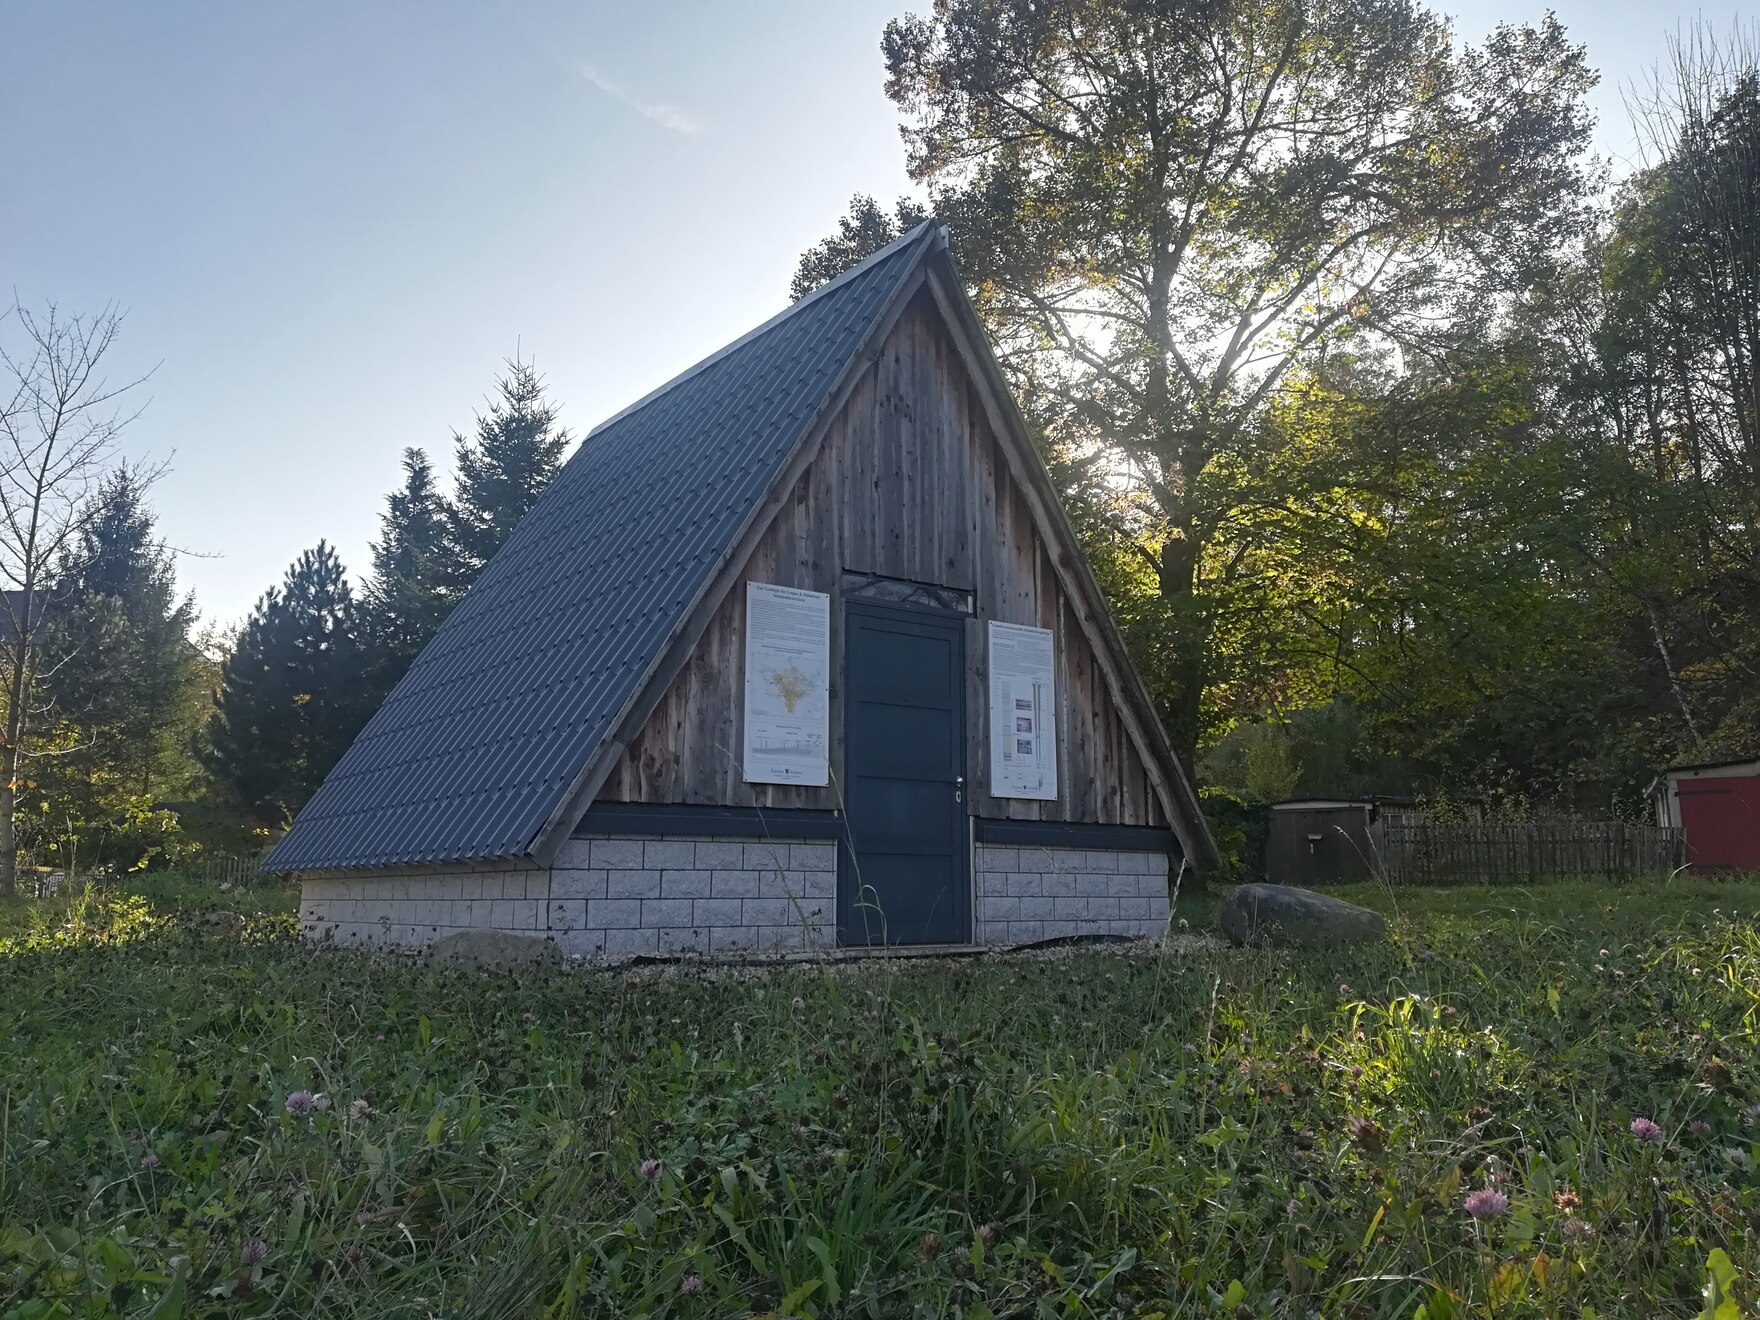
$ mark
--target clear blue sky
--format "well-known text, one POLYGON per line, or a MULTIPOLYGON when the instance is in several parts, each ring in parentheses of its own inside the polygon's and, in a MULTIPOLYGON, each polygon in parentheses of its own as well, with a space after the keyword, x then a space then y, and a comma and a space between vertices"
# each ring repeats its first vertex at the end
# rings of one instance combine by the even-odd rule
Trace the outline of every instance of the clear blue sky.
MULTIPOLYGON (((128 448, 172 463, 154 496, 165 536, 187 553, 179 569, 209 619, 234 623, 302 548, 328 537, 358 579, 403 447, 421 445, 442 465, 515 345, 544 371, 576 434, 782 307, 797 254, 830 229, 856 190, 890 199, 907 189, 894 111, 881 92, 880 30, 909 0, 653 0, 649 3, 166 3, 6 0, 0 9, 0 279, 27 304, 92 310, 113 299, 129 313, 114 374, 155 368, 128 448)), ((1603 73, 1601 150, 1614 157, 1631 153, 1619 91, 1661 58, 1665 36, 1698 15, 1726 30, 1736 7, 1572 1, 1556 9, 1603 73)), ((1495 21, 1538 18, 1539 4, 1449 3, 1463 38, 1478 39, 1495 21)))

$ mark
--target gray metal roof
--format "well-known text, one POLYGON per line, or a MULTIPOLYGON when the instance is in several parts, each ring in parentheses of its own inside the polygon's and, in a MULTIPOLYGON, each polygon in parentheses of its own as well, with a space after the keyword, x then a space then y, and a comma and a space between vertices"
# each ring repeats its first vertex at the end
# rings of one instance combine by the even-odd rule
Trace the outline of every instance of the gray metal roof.
POLYGON ((594 430, 514 532, 262 864, 267 871, 311 871, 520 858, 529 854, 590 764, 808 430, 939 233, 926 224, 594 430))

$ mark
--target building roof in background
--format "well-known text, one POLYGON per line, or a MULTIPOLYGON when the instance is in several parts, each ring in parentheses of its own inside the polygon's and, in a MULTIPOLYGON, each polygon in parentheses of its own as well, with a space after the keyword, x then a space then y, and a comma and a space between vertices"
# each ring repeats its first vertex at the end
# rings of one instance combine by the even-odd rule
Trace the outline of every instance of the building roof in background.
POLYGON ((918 271, 925 251, 946 241, 938 227, 925 224, 593 430, 482 574, 263 863, 270 872, 313 871, 514 859, 529 855, 591 766, 796 450, 918 271))
POLYGON ((1669 766, 1659 772, 1659 776, 1720 770, 1738 770, 1751 767, 1755 773, 1760 773, 1760 757, 1750 756, 1728 760, 1669 766))

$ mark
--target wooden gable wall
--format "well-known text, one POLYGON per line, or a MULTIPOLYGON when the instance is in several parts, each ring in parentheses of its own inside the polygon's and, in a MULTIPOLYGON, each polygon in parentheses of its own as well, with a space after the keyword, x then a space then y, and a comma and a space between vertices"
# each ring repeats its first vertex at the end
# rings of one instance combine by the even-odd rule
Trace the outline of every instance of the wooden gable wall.
POLYGON ((823 446, 759 543, 739 580, 715 613, 699 645, 603 785, 601 801, 834 809, 842 763, 839 587, 844 570, 935 584, 973 592, 976 612, 967 629, 968 801, 974 815, 996 818, 1165 826, 1165 812, 1076 614, 1062 592, 1051 559, 990 426, 978 392, 926 289, 913 299, 829 427, 823 446), (746 581, 810 589, 832 594, 832 786, 748 785, 740 773, 746 581), (1052 802, 989 797, 987 620, 1050 628, 1057 645, 1059 800, 1052 802))

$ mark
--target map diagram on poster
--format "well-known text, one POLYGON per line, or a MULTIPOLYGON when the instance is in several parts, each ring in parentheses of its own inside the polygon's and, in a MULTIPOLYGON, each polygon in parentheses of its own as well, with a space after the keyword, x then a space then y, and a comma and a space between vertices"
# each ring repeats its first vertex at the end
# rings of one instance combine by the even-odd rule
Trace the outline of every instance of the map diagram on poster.
POLYGON ((828 594, 761 583, 748 583, 745 646, 744 779, 753 783, 824 785, 828 783, 829 674, 830 630, 828 594))
POLYGON ((1053 800, 1057 799, 1057 744, 1053 633, 1048 630, 991 621, 988 626, 990 670, 991 794, 997 797, 1053 800))

